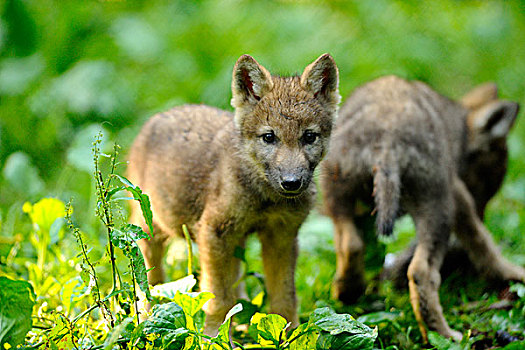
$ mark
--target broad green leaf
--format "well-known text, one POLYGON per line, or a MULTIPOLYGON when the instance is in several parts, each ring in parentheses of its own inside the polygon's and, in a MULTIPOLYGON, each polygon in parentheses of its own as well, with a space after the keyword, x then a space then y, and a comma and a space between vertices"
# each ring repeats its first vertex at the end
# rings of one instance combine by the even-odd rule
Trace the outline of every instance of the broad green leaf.
POLYGON ((256 312, 251 318, 250 322, 249 331, 252 337, 256 338, 258 343, 262 346, 270 346, 275 345, 274 342, 265 338, 260 334, 259 325, 259 324, 263 318, 267 316, 267 314, 256 312))
POLYGON ((178 291, 183 292, 188 292, 195 286, 196 282, 194 275, 189 275, 187 276, 175 281, 162 284, 156 285, 152 288, 151 293, 154 296, 159 296, 167 298, 173 301, 173 299, 178 291))
POLYGON ((264 299, 265 294, 264 291, 260 291, 252 300, 251 303, 260 308, 262 306, 264 299))
POLYGON ((189 349, 193 349, 193 338, 188 337, 188 330, 183 328, 179 328, 174 331, 170 332, 166 334, 162 337, 162 349, 172 350, 189 349))
POLYGON ((323 350, 326 349, 337 349, 341 350, 358 349, 372 349, 374 342, 377 337, 377 328, 373 329, 355 320, 351 315, 345 314, 338 314, 329 308, 321 308, 314 311, 310 317, 309 322, 314 324, 322 330, 317 341, 317 349, 323 350))
POLYGON ((173 301, 179 305, 184 311, 188 315, 192 317, 194 316, 196 312, 200 310, 207 301, 215 297, 212 293, 208 292, 183 292, 177 291, 173 299, 173 301))
POLYGON ((240 299, 237 302, 241 304, 243 309, 236 317, 238 323, 243 324, 249 324, 252 317, 255 313, 259 311, 260 308, 248 300, 240 299))
POLYGON ((525 349, 525 342, 524 340, 520 340, 522 341, 513 342, 507 345, 502 349, 504 350, 520 350, 525 349))
MULTIPOLYGON (((251 324, 257 326, 258 336, 265 340, 269 341, 277 347, 280 343, 281 337, 285 338, 284 337, 284 330, 288 323, 282 316, 275 314, 268 314, 256 313, 251 320, 251 324)), ((261 342, 261 345, 266 345, 265 342, 261 342)))
POLYGON ((163 304, 158 304, 153 307, 152 314, 147 320, 143 322, 144 326, 143 330, 144 334, 157 334, 161 336, 163 347, 163 349, 182 349, 189 334, 186 328, 186 316, 182 308, 174 302, 163 304))
POLYGON ((367 349, 372 350, 374 342, 377 337, 377 328, 374 328, 371 333, 352 334, 345 332, 335 335, 325 332, 321 332, 317 340, 316 349, 321 350, 358 350, 367 349))
MULTIPOLYGON (((461 345, 453 341, 442 336, 438 333, 431 330, 428 334, 428 339, 430 344, 434 346, 437 350, 466 350, 461 345)), ((465 347, 468 349, 469 347, 470 346, 465 347)))
POLYGON ((90 291, 88 286, 86 286, 80 276, 77 276, 64 283, 61 291, 63 306, 67 313, 71 312, 71 310, 75 303, 83 298, 88 295, 90 291))
POLYGON ((158 304, 153 307, 151 315, 144 323, 144 333, 148 334, 151 333, 155 333, 162 334, 162 332, 186 327, 185 317, 183 309, 173 301, 165 304, 158 304))
POLYGON ((390 312, 382 311, 378 311, 380 312, 371 313, 360 316, 360 317, 356 320, 362 323, 371 324, 378 324, 382 322, 388 322, 392 321, 396 319, 400 316, 401 312, 399 311, 390 312))
POLYGON ((318 308, 313 311, 310 315, 309 319, 309 323, 313 323, 317 322, 317 321, 327 317, 330 317, 336 313, 333 310, 328 307, 324 307, 322 308, 318 308))
POLYGON ((215 339, 219 342, 226 343, 227 345, 230 341, 229 332, 231 322, 231 318, 236 314, 237 314, 243 310, 242 304, 238 303, 230 309, 226 316, 224 321, 219 328, 217 336, 213 339, 215 339))
POLYGON ((343 332, 356 333, 363 333, 372 332, 371 328, 355 320, 351 315, 347 314, 338 314, 328 308, 323 308, 321 309, 316 309, 310 318, 314 320, 314 324, 323 330, 329 332, 334 335, 339 334, 343 332))
POLYGON ((114 245, 121 249, 126 257, 132 261, 134 268, 134 275, 139 288, 145 293, 148 300, 152 300, 152 299, 147 278, 147 271, 142 253, 139 248, 136 242, 137 240, 145 237, 147 235, 137 226, 128 224, 118 229, 113 229, 111 233, 111 240, 114 245))
POLYGON ((3 177, 6 181, 6 185, 8 184, 21 193, 28 195, 35 195, 41 192, 45 186, 44 182, 40 176, 37 167, 32 162, 29 156, 23 152, 17 152, 10 155, 5 161, 3 171, 3 177))
POLYGON ((148 234, 142 230, 142 228, 138 226, 131 224, 127 224, 122 227, 121 228, 122 231, 128 233, 132 240, 135 241, 142 239, 146 239, 148 238, 148 234))
POLYGON ((316 327, 309 323, 303 323, 293 331, 289 338, 290 345, 289 350, 312 350, 316 349, 316 342, 319 335, 319 331, 316 327))
POLYGON ((28 214, 36 230, 47 233, 51 232, 51 228, 57 219, 63 219, 65 215, 65 204, 61 200, 54 198, 44 198, 32 205, 27 201, 23 206, 23 211, 28 214))
POLYGON ((1 276, 0 281, 0 347, 3 348, 4 344, 8 344, 13 348, 24 341, 25 336, 32 326, 31 316, 36 297, 32 286, 28 282, 20 280, 14 280, 1 276))

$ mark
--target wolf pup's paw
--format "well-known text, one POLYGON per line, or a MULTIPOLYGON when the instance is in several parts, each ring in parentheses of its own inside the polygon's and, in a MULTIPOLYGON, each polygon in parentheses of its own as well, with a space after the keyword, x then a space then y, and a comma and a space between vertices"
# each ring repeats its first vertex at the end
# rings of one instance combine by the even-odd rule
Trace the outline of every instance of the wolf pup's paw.
POLYGON ((335 279, 332 288, 332 294, 333 298, 338 300, 347 305, 355 303, 359 298, 360 296, 364 294, 366 288, 366 284, 362 277, 357 277, 353 279, 349 278, 341 279, 335 279))

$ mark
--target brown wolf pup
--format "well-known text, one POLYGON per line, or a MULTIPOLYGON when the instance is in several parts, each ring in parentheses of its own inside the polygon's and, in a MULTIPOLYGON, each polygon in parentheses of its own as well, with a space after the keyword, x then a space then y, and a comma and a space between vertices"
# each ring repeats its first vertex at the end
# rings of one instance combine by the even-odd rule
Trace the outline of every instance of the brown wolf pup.
POLYGON ((390 76, 375 80, 356 90, 342 106, 333 134, 330 151, 322 166, 322 183, 325 210, 335 223, 335 238, 337 257, 337 267, 333 290, 336 297, 345 302, 354 301, 363 291, 365 285, 363 256, 364 244, 355 218, 375 206, 377 231, 382 234, 391 234, 395 219, 406 212, 413 218, 417 233, 417 244, 408 268, 410 300, 421 331, 426 341, 426 326, 447 337, 461 339, 461 333, 451 329, 445 320, 437 293, 441 280, 439 270, 446 252, 449 234, 453 230, 474 264, 489 277, 501 280, 525 280, 525 270, 512 264, 503 258, 481 220, 486 203, 499 188, 506 170, 507 153, 506 136, 514 122, 518 111, 518 103, 498 100, 495 85, 485 85, 475 90, 458 103, 440 95, 421 82, 408 82, 398 77, 390 76))
MULTIPOLYGON (((150 283, 155 284, 163 281, 162 257, 167 237, 181 233, 181 224, 187 224, 199 248, 201 267, 200 290, 212 292, 216 297, 207 304, 205 332, 213 336, 237 298, 231 286, 238 280, 240 262, 234 255, 235 246, 243 246, 247 235, 256 231, 261 241, 263 261, 271 312, 279 313, 292 323, 297 324, 294 272, 297 254, 297 232, 314 203, 315 187, 312 177, 315 168, 326 153, 333 122, 337 113, 340 97, 338 91, 338 71, 332 56, 324 54, 306 68, 301 76, 285 77, 273 76, 249 55, 241 56, 234 67, 232 85, 234 114, 203 105, 182 106, 154 116, 147 122, 136 139, 130 151, 128 173, 131 180, 150 196, 154 216, 155 234, 152 239, 139 242, 148 268, 153 267, 148 276, 150 283)), ((132 210, 132 220, 140 224, 140 210, 132 210)))

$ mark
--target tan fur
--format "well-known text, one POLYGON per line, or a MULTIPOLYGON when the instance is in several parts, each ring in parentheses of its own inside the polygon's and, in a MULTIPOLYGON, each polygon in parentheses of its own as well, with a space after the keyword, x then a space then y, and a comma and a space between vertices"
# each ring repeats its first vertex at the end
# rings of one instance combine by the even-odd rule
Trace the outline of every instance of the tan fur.
POLYGON ((397 77, 390 76, 375 80, 356 90, 342 107, 333 134, 330 152, 323 164, 322 185, 326 212, 334 220, 338 266, 333 290, 336 297, 346 302, 354 301, 363 291, 365 286, 364 274, 362 228, 356 226, 357 204, 368 206, 370 214, 375 205, 377 228, 380 233, 391 234, 396 217, 406 212, 411 215, 415 223, 418 241, 408 268, 410 299, 424 339, 427 327, 447 337, 461 338, 461 333, 450 329, 443 315, 438 293, 441 278, 439 272, 447 247, 450 232, 454 230, 462 245, 477 268, 493 279, 525 281, 525 269, 513 265, 503 258, 482 223, 485 206, 501 185, 506 169, 507 154, 506 137, 517 115, 518 107, 516 103, 498 100, 495 84, 487 84, 475 89, 459 103, 442 96, 421 82, 409 82, 397 77))
MULTIPOLYGON (((337 68, 331 56, 325 53, 307 67, 301 77, 273 77, 249 55, 240 56, 233 71, 232 100, 236 115, 207 106, 182 106, 154 116, 147 122, 133 144, 129 159, 128 176, 150 196, 154 216, 155 234, 153 239, 139 242, 145 257, 147 267, 156 267, 147 275, 151 284, 164 281, 162 258, 166 238, 180 233, 182 223, 188 225, 199 248, 201 267, 200 289, 212 292, 217 297, 207 304, 205 333, 214 335, 228 310, 233 306, 236 296, 232 287, 239 277, 239 261, 233 254, 236 246, 243 246, 247 235, 256 231, 261 241, 265 274, 271 311, 282 315, 293 323, 297 324, 294 272, 297 254, 297 232, 314 202, 315 186, 311 180, 314 169, 326 152, 329 138, 339 102, 337 68)), ((139 210, 135 207, 132 214, 133 221, 142 224, 139 210)))

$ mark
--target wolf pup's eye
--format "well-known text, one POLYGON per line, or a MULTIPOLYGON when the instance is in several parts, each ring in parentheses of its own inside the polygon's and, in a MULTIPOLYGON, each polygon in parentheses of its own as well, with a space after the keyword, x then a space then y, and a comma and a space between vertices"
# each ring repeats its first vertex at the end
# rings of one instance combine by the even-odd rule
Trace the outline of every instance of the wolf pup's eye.
POLYGON ((318 138, 318 134, 311 131, 306 131, 303 135, 303 139, 304 143, 309 144, 313 144, 317 139, 318 138))
POLYGON ((272 132, 268 132, 270 133, 266 133, 261 136, 263 141, 268 144, 270 144, 274 143, 276 138, 274 133, 272 132))

